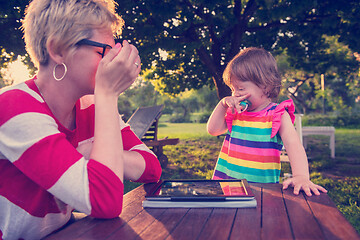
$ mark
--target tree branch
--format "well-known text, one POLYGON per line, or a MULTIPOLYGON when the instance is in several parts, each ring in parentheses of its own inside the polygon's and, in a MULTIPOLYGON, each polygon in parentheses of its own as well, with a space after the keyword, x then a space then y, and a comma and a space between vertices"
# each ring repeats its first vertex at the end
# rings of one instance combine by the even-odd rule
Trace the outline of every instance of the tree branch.
POLYGON ((227 62, 237 54, 240 48, 243 35, 247 29, 247 25, 250 19, 256 11, 258 9, 258 5, 257 5, 255 0, 249 0, 248 4, 247 4, 243 14, 241 14, 241 2, 242 1, 239 0, 235 1, 234 11, 234 15, 235 15, 238 21, 233 27, 230 32, 232 32, 231 46, 227 55, 226 62, 227 62))

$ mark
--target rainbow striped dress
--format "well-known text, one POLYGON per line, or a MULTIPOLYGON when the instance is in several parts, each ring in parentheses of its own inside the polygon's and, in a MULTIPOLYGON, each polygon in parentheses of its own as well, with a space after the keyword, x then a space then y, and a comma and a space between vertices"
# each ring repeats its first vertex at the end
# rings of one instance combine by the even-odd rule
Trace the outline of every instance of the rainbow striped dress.
POLYGON ((226 115, 226 121, 228 124, 228 131, 224 140, 223 145, 218 158, 213 177, 213 179, 240 179, 245 178, 250 182, 273 183, 279 182, 280 171, 281 167, 280 162, 280 156, 283 145, 281 138, 278 132, 281 124, 281 116, 287 110, 293 123, 295 118, 294 113, 295 108, 292 100, 290 99, 278 104, 272 103, 264 109, 258 112, 246 112, 232 114, 230 108, 226 115))

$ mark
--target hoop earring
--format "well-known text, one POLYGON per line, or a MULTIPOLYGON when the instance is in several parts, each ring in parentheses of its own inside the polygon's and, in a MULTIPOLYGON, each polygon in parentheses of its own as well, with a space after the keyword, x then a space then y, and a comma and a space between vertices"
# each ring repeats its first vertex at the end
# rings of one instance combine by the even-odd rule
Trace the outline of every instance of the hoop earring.
POLYGON ((62 66, 64 67, 64 75, 63 73, 62 77, 58 78, 56 76, 55 71, 58 65, 59 66, 60 64, 56 64, 53 70, 53 76, 56 81, 61 81, 65 76, 67 72, 67 65, 66 67, 65 63, 61 63, 62 66))

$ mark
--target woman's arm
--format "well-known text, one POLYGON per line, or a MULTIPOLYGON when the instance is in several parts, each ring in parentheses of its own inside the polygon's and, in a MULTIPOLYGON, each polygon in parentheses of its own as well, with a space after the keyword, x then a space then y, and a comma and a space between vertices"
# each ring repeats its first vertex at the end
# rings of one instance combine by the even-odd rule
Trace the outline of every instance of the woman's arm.
POLYGON ((301 189, 305 191, 308 196, 312 196, 311 191, 316 195, 320 195, 319 190, 323 192, 327 192, 325 188, 315 184, 310 181, 308 165, 308 162, 305 150, 302 145, 299 137, 291 121, 289 114, 286 111, 281 118, 281 125, 279 131, 281 137, 288 155, 289 157, 293 177, 284 181, 283 186, 285 190, 289 185, 294 186, 294 194, 298 194, 301 189))
MULTIPOLYGON (((135 134, 128 125, 127 127, 124 122, 120 118, 121 127, 120 125, 121 131, 122 139, 126 139, 123 143, 124 155, 123 159, 124 169, 124 179, 134 181, 145 182, 143 183, 152 182, 157 182, 160 178, 162 170, 159 161, 156 156, 135 134)), ((90 159, 90 154, 93 146, 93 142, 88 142, 80 145, 77 149, 86 159, 90 159)))
POLYGON ((124 41, 122 46, 118 44, 100 61, 98 69, 96 73, 95 82, 95 89, 94 93, 95 99, 95 118, 94 141, 91 153, 89 157, 103 164, 109 168, 123 181, 124 175, 124 157, 133 158, 135 154, 128 155, 121 146, 123 146, 123 140, 121 135, 120 120, 118 115, 117 102, 119 94, 126 90, 134 81, 140 72, 140 68, 133 63, 140 61, 137 49, 133 46, 124 41))
POLYGON ((157 182, 160 178, 162 169, 161 168, 160 163, 156 156, 135 134, 130 128, 130 126, 126 126, 124 122, 121 120, 122 125, 124 126, 122 129, 122 138, 127 140, 123 142, 124 148, 124 177, 129 180, 147 183, 148 182, 157 182))
POLYGON ((117 96, 113 95, 113 96, 105 94, 95 93, 95 118, 94 141, 92 151, 91 149, 90 159, 93 159, 103 164, 112 170, 119 178, 123 183, 124 175, 124 157, 123 142, 121 134, 120 124, 118 115, 117 104, 117 96))

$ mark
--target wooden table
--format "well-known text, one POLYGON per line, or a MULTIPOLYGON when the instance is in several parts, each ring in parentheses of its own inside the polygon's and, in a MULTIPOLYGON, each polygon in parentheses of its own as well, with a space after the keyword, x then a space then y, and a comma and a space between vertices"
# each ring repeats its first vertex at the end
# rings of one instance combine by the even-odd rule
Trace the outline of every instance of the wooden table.
POLYGON ((124 197, 123 211, 119 218, 109 220, 95 219, 91 217, 86 217, 70 225, 62 230, 47 237, 46 239, 176 239, 299 239, 360 239, 357 232, 338 210, 326 193, 319 196, 307 197, 303 194, 296 196, 292 193, 292 189, 283 191, 281 184, 250 184, 258 203, 257 208, 229 209, 222 208, 186 209, 142 209, 142 201, 147 191, 151 188, 152 184, 148 184, 139 187, 128 193, 124 197))

